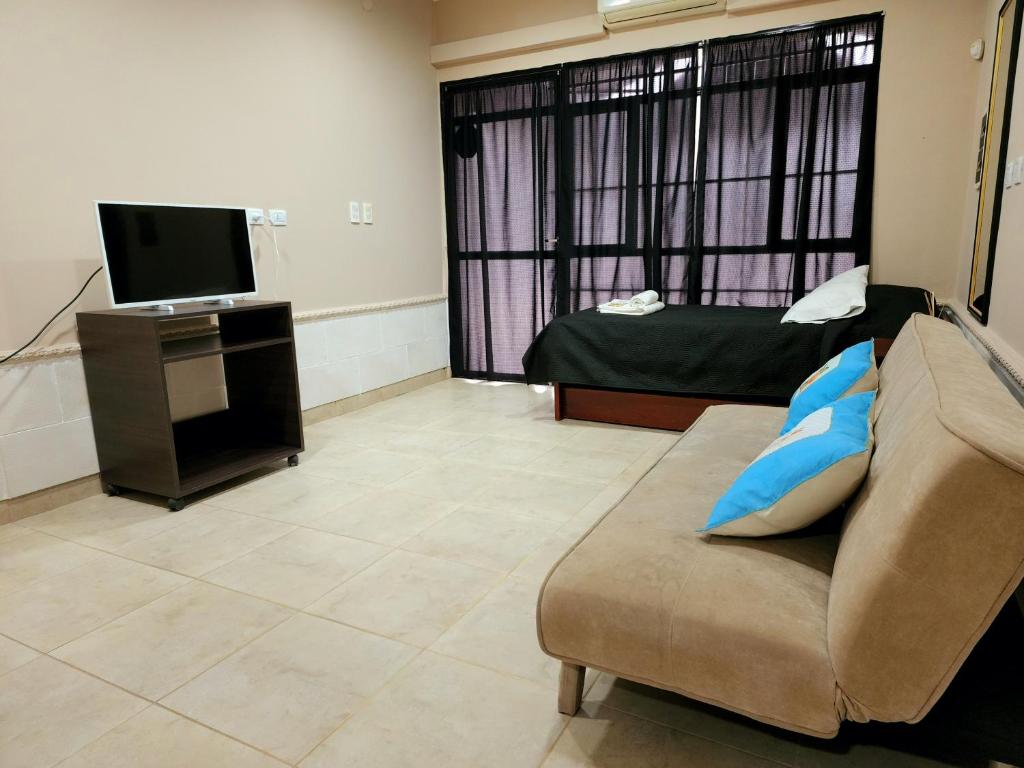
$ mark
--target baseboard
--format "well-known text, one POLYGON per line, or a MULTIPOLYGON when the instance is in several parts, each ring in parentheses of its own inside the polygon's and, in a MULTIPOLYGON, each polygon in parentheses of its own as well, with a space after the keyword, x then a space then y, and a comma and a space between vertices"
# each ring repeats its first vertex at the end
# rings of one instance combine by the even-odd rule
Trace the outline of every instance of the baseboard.
POLYGON ((445 368, 420 375, 373 390, 319 406, 303 411, 303 425, 307 426, 357 410, 382 401, 396 397, 446 379, 450 378, 450 368, 445 368))
POLYGON ((0 502, 0 524, 11 523, 97 494, 102 492, 99 475, 91 475, 0 502))
MULTIPOLYGON (((10 499, 0 501, 0 525, 18 521, 100 493, 102 489, 98 474, 94 474, 55 486, 10 499)), ((354 396, 313 408, 303 412, 303 422, 306 426, 392 398, 450 378, 450 368, 443 368, 354 396)))

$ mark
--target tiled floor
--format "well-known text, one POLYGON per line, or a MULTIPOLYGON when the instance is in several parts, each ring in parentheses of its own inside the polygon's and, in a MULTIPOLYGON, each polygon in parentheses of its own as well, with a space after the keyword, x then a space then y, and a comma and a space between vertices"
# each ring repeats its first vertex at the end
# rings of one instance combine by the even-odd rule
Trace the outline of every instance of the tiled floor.
POLYGON ((0 528, 0 764, 3 768, 149 766, 457 767, 510 766, 725 766, 938 765, 875 747, 821 747, 718 711, 602 675, 589 674, 584 710, 571 720, 555 712, 557 664, 538 650, 534 626, 536 592, 550 565, 672 445, 676 435, 552 420, 550 391, 452 380, 310 427, 303 462, 208 496, 173 515, 150 499, 96 497, 0 528))

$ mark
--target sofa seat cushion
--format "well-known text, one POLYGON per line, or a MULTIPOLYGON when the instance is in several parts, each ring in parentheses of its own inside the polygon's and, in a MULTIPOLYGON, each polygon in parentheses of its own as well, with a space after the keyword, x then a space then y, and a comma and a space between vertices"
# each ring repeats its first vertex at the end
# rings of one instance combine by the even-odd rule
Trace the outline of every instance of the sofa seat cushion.
POLYGON ((826 610, 837 536, 807 533, 767 539, 725 539, 697 533, 717 499, 747 465, 778 433, 787 412, 780 408, 729 405, 709 408, 663 459, 555 566, 541 591, 538 609, 538 630, 542 649, 555 657, 684 694, 777 725, 818 736, 833 736, 838 730, 835 681, 826 645, 826 610))

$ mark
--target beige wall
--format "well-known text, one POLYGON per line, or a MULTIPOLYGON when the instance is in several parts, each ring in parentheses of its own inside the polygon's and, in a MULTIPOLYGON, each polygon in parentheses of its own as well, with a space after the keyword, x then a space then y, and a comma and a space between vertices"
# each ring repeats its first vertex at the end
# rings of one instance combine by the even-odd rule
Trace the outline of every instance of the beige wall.
MULTIPOLYGON (((1003 190, 1000 226, 998 234, 988 328, 981 331, 1024 373, 1024 254, 1024 184, 1003 190)), ((967 302, 973 249, 978 193, 970 182, 964 218, 956 301, 962 311, 967 302)), ((988 0, 984 31, 984 37, 988 49, 983 68, 979 75, 973 114, 975 125, 980 127, 981 116, 985 113, 990 88, 998 11, 1004 0, 988 0)), ((1007 148, 1008 160, 1024 155, 1024 55, 1020 55, 1017 63, 1015 92, 1011 114, 1011 128, 1007 148)))
MULTIPOLYGON (((432 0, 377 0, 373 12, 363 11, 361 0, 0 0, 0 208, 4 217, 0 250, 0 351, 20 345, 73 294, 101 259, 91 201, 96 198, 285 208, 290 226, 277 230, 282 258, 275 286, 272 249, 267 233, 258 235, 259 276, 263 295, 292 299, 299 311, 436 294, 442 290, 442 223, 436 75, 429 63, 432 0), (348 224, 349 199, 373 201, 377 223, 370 227, 348 224)), ((97 278, 79 303, 80 310, 107 306, 105 282, 97 278)), ((74 341, 73 324, 67 319, 38 343, 74 341)))
POLYGON ((435 43, 444 43, 558 21, 594 13, 597 5, 597 0, 437 0, 433 26, 433 38, 435 43))
MULTIPOLYGON (((442 69, 438 72, 442 81, 639 50, 817 20, 878 11, 886 11, 880 86, 876 170, 872 281, 921 285, 932 289, 943 299, 953 296, 961 252, 962 222, 967 193, 965 181, 973 172, 976 121, 973 110, 980 67, 968 56, 969 43, 982 34, 986 0, 832 0, 792 5, 757 13, 706 16, 614 33, 598 41, 442 69)), ((465 36, 507 31, 498 27, 500 3, 440 0, 434 15, 435 42, 450 42, 454 30, 465 36)), ((538 0, 516 0, 520 10, 517 24, 525 26, 546 22, 552 4, 538 0), (523 18, 531 7, 536 13, 533 19, 523 18)), ((584 12, 592 12, 595 4, 578 1, 584 12)), ((576 9, 577 0, 564 3, 576 9)))

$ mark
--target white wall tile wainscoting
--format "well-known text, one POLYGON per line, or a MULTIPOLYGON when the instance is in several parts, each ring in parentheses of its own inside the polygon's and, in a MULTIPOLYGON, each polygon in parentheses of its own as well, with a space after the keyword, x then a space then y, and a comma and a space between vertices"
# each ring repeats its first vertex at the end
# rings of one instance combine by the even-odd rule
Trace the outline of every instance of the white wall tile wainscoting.
MULTIPOLYGON (((447 305, 443 296, 383 304, 303 313, 295 315, 295 337, 302 407, 305 411, 448 367, 447 305)), ((37 350, 21 361, 0 367, 0 502, 92 475, 98 470, 81 357, 75 344, 50 350, 37 350)), ((223 406, 224 394, 219 358, 203 358, 167 366, 169 399, 174 419, 183 419, 223 406)))

